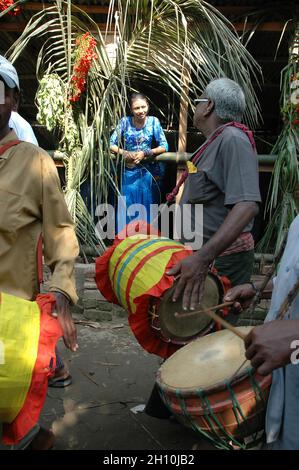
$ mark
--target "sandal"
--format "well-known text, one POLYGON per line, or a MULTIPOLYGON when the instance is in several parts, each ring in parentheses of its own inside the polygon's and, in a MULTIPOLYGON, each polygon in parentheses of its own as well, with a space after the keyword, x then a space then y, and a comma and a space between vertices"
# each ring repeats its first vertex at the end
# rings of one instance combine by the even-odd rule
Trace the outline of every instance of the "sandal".
POLYGON ((68 386, 72 384, 72 379, 71 375, 69 375, 65 377, 54 377, 49 379, 48 382, 48 386, 54 388, 63 388, 68 386))
POLYGON ((55 441, 55 437, 52 431, 46 429, 41 427, 39 431, 31 442, 26 448, 25 450, 50 450, 53 448, 55 441))

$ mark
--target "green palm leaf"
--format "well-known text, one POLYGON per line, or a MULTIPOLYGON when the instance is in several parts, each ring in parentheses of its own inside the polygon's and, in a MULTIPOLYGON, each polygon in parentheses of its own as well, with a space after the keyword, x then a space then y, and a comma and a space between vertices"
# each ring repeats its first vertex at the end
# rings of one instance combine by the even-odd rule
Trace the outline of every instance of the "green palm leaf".
POLYGON ((40 80, 46 74, 57 74, 68 91, 74 60, 75 40, 78 35, 90 30, 97 41, 96 53, 97 57, 89 73, 87 92, 70 111, 66 90, 64 109, 66 117, 63 124, 57 122, 61 138, 60 149, 64 156, 66 167, 66 200, 77 227, 77 232, 82 243, 87 243, 95 248, 99 243, 95 236, 94 223, 79 192, 82 182, 88 180, 90 185, 90 204, 93 210, 96 203, 107 203, 110 191, 119 192, 118 163, 110 158, 109 142, 110 134, 120 117, 126 113, 127 96, 140 80, 150 84, 156 89, 171 90, 173 96, 182 97, 189 103, 189 113, 193 112, 193 98, 200 93, 210 80, 217 77, 227 76, 237 81, 243 87, 247 100, 246 121, 253 128, 261 115, 252 83, 261 73, 258 65, 242 44, 229 21, 207 2, 199 0, 111 0, 107 24, 107 32, 115 21, 115 57, 113 61, 109 59, 105 45, 106 34, 102 34, 91 17, 69 1, 57 0, 54 4, 33 16, 20 36, 7 53, 8 57, 14 62, 32 40, 38 40, 41 46, 37 62, 37 75, 40 80), (190 80, 188 94, 185 86, 186 79, 190 80))

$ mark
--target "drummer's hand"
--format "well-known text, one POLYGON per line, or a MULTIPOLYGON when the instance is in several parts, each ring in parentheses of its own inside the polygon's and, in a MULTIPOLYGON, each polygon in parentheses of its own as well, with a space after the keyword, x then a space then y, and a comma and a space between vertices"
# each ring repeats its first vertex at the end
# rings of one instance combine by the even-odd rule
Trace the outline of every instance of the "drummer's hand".
POLYGON ((199 305, 202 299, 205 279, 208 271, 209 263, 202 258, 198 252, 185 258, 177 264, 166 273, 168 275, 172 275, 179 278, 172 299, 174 303, 177 300, 183 291, 182 305, 184 310, 192 309, 193 310, 199 305))
POLYGON ((299 361, 299 320, 275 320, 253 328, 245 339, 246 357, 250 360, 252 365, 260 375, 266 375, 272 372, 273 370, 295 361, 299 361))
POLYGON ((70 308, 70 302, 68 298, 60 292, 54 291, 50 293, 53 293, 56 299, 56 303, 54 307, 54 313, 56 313, 63 332, 63 337, 65 345, 67 348, 74 352, 78 349, 76 328, 71 315, 70 308))
POLYGON ((234 287, 227 292, 224 297, 224 302, 237 301, 233 303, 232 309, 238 313, 242 312, 242 310, 247 308, 250 304, 256 293, 255 291, 250 283, 239 285, 234 287))

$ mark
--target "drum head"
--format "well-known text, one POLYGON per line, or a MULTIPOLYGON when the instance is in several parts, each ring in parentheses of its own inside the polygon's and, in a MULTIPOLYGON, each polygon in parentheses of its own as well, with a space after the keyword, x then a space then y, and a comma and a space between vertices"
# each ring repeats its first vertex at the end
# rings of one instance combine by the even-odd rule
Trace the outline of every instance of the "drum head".
MULTIPOLYGON (((164 336, 170 339, 175 340, 187 341, 200 333, 204 334, 212 328, 213 324, 212 320, 207 315, 203 314, 195 315, 190 317, 180 318, 179 316, 175 316, 176 313, 187 313, 182 308, 182 300, 181 296, 176 302, 172 302, 172 297, 176 283, 170 288, 164 294, 158 309, 159 319, 161 329, 164 336)), ((217 276, 210 273, 206 276, 204 294, 202 302, 199 308, 204 309, 217 305, 221 302, 223 294, 223 288, 221 283, 217 276)))
MULTIPOLYGON (((202 389, 209 390, 224 384, 234 376, 235 380, 244 375, 246 369, 251 368, 249 360, 239 369, 245 359, 245 354, 244 341, 229 330, 223 330, 197 339, 182 348, 176 352, 168 359, 164 363, 159 370, 160 376, 160 381, 163 387, 174 390, 178 389, 188 391, 202 389)), ((251 330, 252 326, 237 327, 237 329, 246 334, 251 330)))

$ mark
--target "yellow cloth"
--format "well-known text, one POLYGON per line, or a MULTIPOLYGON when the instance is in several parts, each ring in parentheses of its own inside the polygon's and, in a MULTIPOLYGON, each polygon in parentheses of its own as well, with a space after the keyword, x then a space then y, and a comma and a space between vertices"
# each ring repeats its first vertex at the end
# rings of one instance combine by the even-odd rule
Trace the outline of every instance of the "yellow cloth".
POLYGON ((197 173, 198 169, 197 168, 191 161, 187 161, 187 165, 188 173, 190 174, 197 173))
POLYGON ((6 294, 1 294, 0 313, 0 422, 4 422, 9 423, 13 421, 23 406, 26 397, 31 383, 32 373, 37 356, 40 328, 40 311, 37 303, 28 301, 6 294))
MULTIPOLYGON (((27 142, 23 142, 18 145, 10 148, 0 157, 0 287, 1 291, 29 300, 34 300, 39 290, 37 275, 37 244, 41 232, 43 235, 45 263, 50 267, 53 273, 50 284, 50 290, 56 290, 68 295, 73 302, 77 301, 73 272, 75 260, 78 254, 78 245, 73 226, 72 220, 67 208, 57 172, 52 158, 40 148, 27 142)), ((0 146, 17 139, 16 132, 12 131, 0 141, 0 146)))
POLYGON ((126 309, 129 309, 131 313, 136 313, 136 308, 135 299, 140 296, 145 294, 159 282, 164 274, 171 257, 175 252, 180 251, 185 248, 181 244, 172 240, 163 237, 138 235, 134 237, 129 237, 124 240, 115 248, 109 264, 109 275, 115 292, 121 305, 126 309), (132 273, 144 260, 149 254, 152 254, 142 266, 140 266, 134 277, 129 293, 129 301, 130 305, 128 305, 126 296, 128 283, 132 273), (167 250, 155 254, 155 251, 167 246, 167 250), (150 244, 151 239, 155 241, 155 244, 150 244), (117 269, 114 268, 118 262, 117 269), (122 255, 126 252, 125 256, 122 255))

